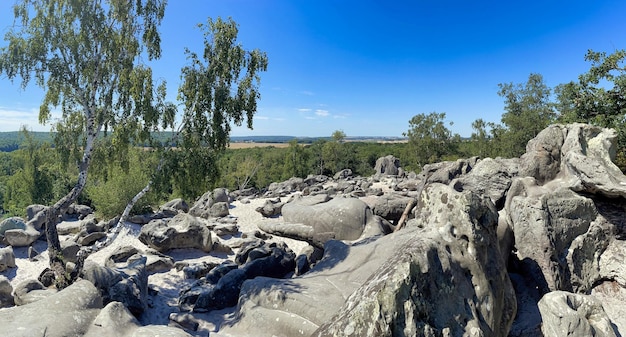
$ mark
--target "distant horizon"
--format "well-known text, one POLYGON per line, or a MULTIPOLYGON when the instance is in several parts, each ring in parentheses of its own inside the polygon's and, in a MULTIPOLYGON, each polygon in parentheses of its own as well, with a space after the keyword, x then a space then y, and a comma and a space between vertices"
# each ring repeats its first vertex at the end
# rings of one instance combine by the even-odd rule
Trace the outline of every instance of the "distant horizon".
MULTIPOLYGON (((383 137, 399 137, 410 128, 408 122, 415 114, 446 113, 446 126, 454 133, 468 138, 472 133, 471 124, 477 118, 500 124, 505 100, 497 95, 500 83, 525 83, 531 73, 541 74, 548 88, 575 80, 591 66, 583 59, 588 49, 609 53, 626 48, 626 1, 599 0, 594 2, 575 0, 566 3, 532 0, 521 3, 505 1, 495 2, 475 2, 459 1, 437 2, 349 0, 339 2, 323 0, 313 2, 276 0, 261 1, 251 0, 224 1, 187 0, 169 1, 160 30, 162 59, 145 64, 151 67, 155 78, 168 81, 167 99, 175 103, 180 79, 180 69, 188 63, 183 48, 202 53, 203 36, 196 24, 206 22, 207 18, 232 17, 239 25, 239 42, 245 48, 266 51, 269 62, 267 72, 261 73, 260 98, 253 122, 254 130, 233 126, 231 134, 238 137, 280 134, 297 134, 301 137, 323 137, 341 129, 348 135, 369 135, 383 137)), ((0 131, 17 130, 23 124, 35 131, 47 132, 50 126, 38 124, 39 106, 43 98, 43 91, 32 83, 21 91, 19 78, 13 83, 2 74, 0 85, 0 131)), ((0 48, 7 45, 3 38, 13 23, 12 1, 0 1, 0 48)), ((59 109, 52 109, 53 120, 61 115, 59 109)))

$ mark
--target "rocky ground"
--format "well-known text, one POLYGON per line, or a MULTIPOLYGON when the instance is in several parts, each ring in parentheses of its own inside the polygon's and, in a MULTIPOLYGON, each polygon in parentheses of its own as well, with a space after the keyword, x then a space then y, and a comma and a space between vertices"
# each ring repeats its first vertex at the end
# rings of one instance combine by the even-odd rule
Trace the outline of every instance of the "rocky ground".
MULTIPOLYGON (((427 165, 419 175, 403 172, 397 160, 390 156, 378 159, 375 177, 355 177, 346 169, 333 177, 313 176, 276 183, 264 191, 249 190, 229 192, 222 189, 208 192, 189 207, 182 200, 174 200, 152 214, 132 218, 111 244, 88 257, 81 280, 60 292, 37 281, 48 262, 46 247, 36 215, 38 205, 29 209, 29 219, 10 219, 0 223, 0 322, 1 336, 136 336, 140 335, 185 336, 392 336, 622 336, 626 334, 626 269, 623 264, 626 253, 624 214, 626 207, 626 178, 612 163, 614 131, 576 124, 551 126, 530 141, 522 158, 469 159, 427 165)), ((106 240, 112 224, 95 220, 86 208, 76 205, 59 227, 67 260, 71 261, 77 250, 106 240)))

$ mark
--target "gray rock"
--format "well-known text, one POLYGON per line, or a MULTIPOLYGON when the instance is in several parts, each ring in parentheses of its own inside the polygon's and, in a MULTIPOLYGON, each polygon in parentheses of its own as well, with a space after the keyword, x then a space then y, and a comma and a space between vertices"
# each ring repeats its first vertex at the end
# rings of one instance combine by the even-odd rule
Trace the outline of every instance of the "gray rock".
POLYGON ((427 179, 427 183, 439 183, 448 184, 455 179, 470 172, 478 160, 478 157, 473 157, 468 159, 459 159, 455 161, 447 161, 425 165, 420 173, 421 179, 427 179))
POLYGON ((102 232, 93 232, 88 234, 87 234, 78 238, 77 243, 80 245, 84 246, 88 246, 93 244, 97 241, 106 237, 107 235, 106 233, 102 232))
POLYGON ((579 294, 575 294, 561 291, 549 292, 539 301, 538 306, 541 313, 542 321, 542 331, 544 336, 563 337, 587 337, 591 336, 602 337, 615 337, 616 335, 611 325, 611 322, 603 308, 602 303, 592 296, 579 294))
POLYGON ((362 235, 368 222, 375 221, 374 215, 368 205, 359 199, 351 198, 336 198, 327 202, 308 206, 306 201, 302 202, 295 200, 284 205, 282 211, 284 221, 288 223, 299 224, 311 227, 313 233, 302 235, 305 237, 314 235, 323 236, 340 240, 356 240, 362 235))
POLYGON ((31 205, 27 206, 26 211, 27 217, 27 221, 30 221, 35 218, 35 217, 38 213, 47 209, 47 205, 36 204, 31 205))
POLYGON ((77 262, 77 255, 80 250, 81 246, 76 242, 72 240, 63 240, 65 241, 61 241, 61 251, 64 259, 67 261, 75 263, 77 262))
POLYGON ((279 198, 275 199, 267 199, 263 205, 263 206, 256 208, 255 211, 259 212, 262 216, 267 217, 274 217, 280 215, 283 207, 284 203, 281 202, 279 198))
POLYGON ((10 268, 12 268, 16 267, 15 258, 14 251, 13 253, 13 248, 9 246, 9 247, 0 248, 0 272, 2 272, 10 268))
POLYGON ((381 197, 376 199, 376 200, 372 207, 372 210, 374 214, 383 218, 391 222, 396 223, 401 217, 407 206, 413 199, 413 198, 394 195, 388 195, 381 197))
POLYGON ((50 336, 54 337, 69 336, 84 336, 102 307, 102 300, 97 289, 89 281, 79 280, 65 289, 34 303, 0 310, 0 320, 2 324, 2 331, 7 332, 13 337, 50 336))
POLYGON ((9 229, 4 232, 4 237, 8 244, 14 247, 22 247, 31 245, 34 241, 35 242, 42 234, 33 227, 27 226, 26 229, 9 229))
POLYGON ((600 301, 604 310, 613 324, 613 329, 617 336, 626 336, 626 306, 623 305, 626 303, 626 288, 615 281, 605 281, 594 286, 591 295, 600 301))
POLYGON ((544 290, 589 291, 594 282, 599 279, 599 257, 608 244, 607 238, 611 230, 610 225, 600 217, 594 203, 591 199, 578 195, 570 190, 556 187, 541 187, 533 186, 533 178, 514 179, 505 207, 513 229, 518 259, 526 264, 527 272, 535 273, 535 278, 544 290))
POLYGON ((398 335, 419 335, 418 330, 427 335, 429 327, 434 336, 448 333, 452 336, 463 335, 457 331, 466 331, 468 335, 489 332, 489 336, 506 336, 515 315, 515 296, 500 255, 495 232, 497 215, 492 203, 469 193, 459 193, 445 186, 434 183, 424 195, 423 210, 419 217, 424 229, 414 226, 380 238, 352 245, 330 240, 325 247, 324 257, 308 273, 296 278, 281 280, 260 277, 243 283, 237 313, 241 318, 234 327, 225 327, 220 333, 242 336, 251 335, 262 336, 283 335, 287 336, 311 335, 319 328, 317 335, 333 335, 338 331, 353 331, 353 336, 384 335, 387 329, 397 329, 398 335), (445 193, 449 203, 438 206, 445 193), (380 329, 367 333, 363 329, 376 326, 380 329))
POLYGON ((375 175, 391 175, 393 176, 398 175, 400 166, 400 160, 392 155, 387 156, 383 157, 377 159, 375 165, 375 175))
POLYGON ((561 150, 569 129, 559 125, 551 125, 542 131, 534 138, 527 143, 526 149, 526 153, 521 156, 520 161, 520 176, 529 176, 535 178, 538 183, 542 184, 555 178, 561 169, 561 150))
POLYGON ((600 257, 600 273, 602 279, 613 280, 623 287, 626 287, 626 264, 623 262, 626 261, 626 242, 619 240, 612 240, 600 257))
POLYGON ((42 283, 37 280, 32 279, 28 279, 19 283, 15 286, 14 293, 14 300, 16 305, 19 306, 25 305, 30 303, 37 302, 54 294, 57 293, 57 290, 52 288, 46 288, 42 283))
POLYGON ((89 326, 88 330, 84 336, 87 337, 126 337, 155 336, 184 337, 191 336, 183 330, 178 328, 160 325, 154 325, 142 326, 127 308, 121 302, 111 302, 102 309, 89 326))
POLYGON ((244 281, 262 276, 277 278, 293 271, 295 266, 295 254, 285 245, 268 244, 268 255, 252 258, 248 256, 247 262, 239 268, 232 265, 219 266, 212 269, 204 280, 200 280, 188 287, 183 289, 179 298, 179 307, 185 311, 191 310, 201 312, 222 309, 236 305, 239 297, 239 293, 244 281))
POLYGON ((213 232, 217 235, 220 236, 235 235, 240 232, 239 231, 239 226, 236 224, 218 224, 213 228, 213 232))
POLYGON ((13 290, 9 279, 5 275, 0 275, 0 308, 10 307, 14 305, 14 299, 12 294, 13 290))
POLYGON ((161 206, 161 208, 172 208, 185 213, 189 212, 189 206, 183 199, 179 198, 170 201, 161 206))
POLYGON ((229 200, 228 191, 223 188, 219 188, 212 191, 207 192, 196 201, 189 211, 189 214, 208 219, 208 218, 225 216, 229 213, 224 214, 224 210, 228 210, 229 200), (216 204, 221 204, 217 206, 213 206, 216 204))
POLYGON ((184 213, 181 213, 172 218, 167 224, 159 221, 152 222, 142 227, 139 236, 140 241, 160 252, 165 252, 171 249, 184 248, 193 248, 200 249, 206 252, 210 252, 212 247, 212 240, 210 231, 204 222, 200 219, 192 215, 184 213))
POLYGON ((486 158, 477 162, 470 172, 452 181, 451 184, 457 191, 471 191, 481 195, 487 195, 498 208, 502 207, 504 203, 506 194, 511 185, 512 179, 518 175, 519 159, 515 158, 511 159, 496 159, 486 158))
POLYGON ((145 310, 147 302, 147 287, 148 277, 146 267, 146 257, 140 256, 136 258, 128 261, 128 266, 124 268, 110 268, 98 265, 90 262, 86 262, 82 274, 83 278, 93 283, 99 290, 103 298, 104 303, 116 301, 123 303, 133 314, 139 315, 145 310))
POLYGON ((352 177, 353 173, 351 169, 343 169, 335 174, 333 177, 334 180, 348 179, 348 178, 352 177))
POLYGON ((26 223, 22 218, 16 217, 12 217, 2 220, 0 223, 0 236, 4 236, 7 230, 18 229, 24 230, 28 227, 26 227, 26 223))

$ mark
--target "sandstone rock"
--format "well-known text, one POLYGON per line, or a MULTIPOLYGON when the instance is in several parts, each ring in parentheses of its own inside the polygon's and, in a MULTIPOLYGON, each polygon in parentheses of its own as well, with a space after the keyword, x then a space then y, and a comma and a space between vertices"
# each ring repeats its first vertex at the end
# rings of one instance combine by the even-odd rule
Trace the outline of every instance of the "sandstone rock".
MULTIPOLYGON (((544 290, 589 291, 591 286, 599 277, 599 257, 608 244, 607 238, 611 230, 609 224, 599 216, 593 200, 577 194, 568 189, 539 188, 531 185, 532 177, 514 181, 507 199, 506 206, 515 237, 515 245, 519 260, 536 265, 540 274, 534 276, 544 290)), ((528 267, 526 271, 534 273, 533 268, 528 267)))
POLYGON ((105 303, 116 301, 124 304, 133 314, 138 315, 145 311, 147 300, 147 287, 148 277, 146 269, 146 257, 141 257, 137 256, 137 258, 129 260, 127 268, 110 268, 98 265, 94 263, 86 262, 82 273, 82 277, 91 282, 98 288, 105 303))
POLYGON ((161 206, 161 208, 172 208, 185 213, 189 212, 189 205, 183 199, 179 198, 170 201, 161 206))
POLYGON ((271 247, 268 255, 256 257, 252 259, 248 258, 248 262, 239 268, 231 265, 219 266, 211 270, 204 280, 197 281, 189 287, 183 289, 179 298, 179 307, 186 311, 190 310, 201 312, 215 310, 233 306, 237 304, 241 287, 245 280, 255 278, 260 276, 281 277, 288 273, 293 271, 295 266, 295 254, 285 246, 275 245, 268 246, 271 247))
POLYGON ((438 183, 449 184, 452 180, 470 172, 478 160, 478 157, 473 157, 468 159, 459 159, 455 161, 447 161, 424 165, 424 166, 420 175, 427 179, 427 183, 438 183))
POLYGON ((71 336, 83 336, 87 331, 102 307, 102 300, 97 289, 89 281, 79 280, 65 289, 34 303, 0 310, 0 320, 2 324, 1 331, 10 332, 10 336, 15 337, 48 336, 52 337, 71 336))
POLYGON ((375 164, 375 175, 398 175, 400 166, 400 162, 399 159, 391 155, 389 155, 384 157, 378 158, 375 164))
POLYGON ((0 275, 0 308, 10 307, 14 305, 14 299, 12 294, 13 288, 8 278, 4 275, 0 275))
POLYGON ((226 212, 223 216, 224 210, 228 210, 229 197, 227 189, 219 188, 213 191, 209 191, 199 198, 189 210, 189 214, 204 218, 221 217, 229 214, 226 212), (215 204, 220 204, 216 206, 215 204))
POLYGON ((511 184, 513 177, 518 176, 518 166, 519 161, 517 158, 511 159, 496 159, 486 158, 477 162, 469 173, 451 181, 452 186, 458 191, 471 191, 481 195, 487 195, 498 208, 502 208, 504 204, 506 194, 511 184))
POLYGON ((619 240, 612 240, 600 257, 600 265, 599 263, 601 278, 607 280, 613 280, 623 287, 626 287, 626 264, 623 262, 626 261, 626 242, 619 240))
POLYGON ((181 213, 172 218, 168 223, 158 222, 152 222, 142 227, 139 236, 140 241, 160 252, 165 252, 171 249, 182 248, 196 248, 207 252, 211 251, 212 245, 212 240, 210 231, 204 222, 194 216, 185 213, 181 213))
MULTIPOLYGON (((295 224, 302 224, 304 230, 297 230, 302 233, 301 238, 308 238, 320 242, 324 242, 329 239, 348 240, 355 240, 362 236, 367 224, 377 221, 368 205, 359 199, 349 198, 336 198, 324 203, 308 206, 305 198, 284 204, 282 211, 283 218, 286 223, 295 224), (319 236, 322 240, 316 240, 319 236)), ((277 234, 277 232, 271 233, 269 234, 277 234)))
POLYGON ((311 335, 319 328, 315 335, 342 335, 342 331, 352 330, 354 336, 383 335, 391 329, 402 335, 419 335, 419 330, 424 333, 462 335, 461 331, 477 335, 488 331, 490 336, 506 336, 515 315, 515 299, 513 290, 500 255, 496 235, 496 210, 491 203, 468 192, 460 193, 440 184, 432 184, 424 194, 419 218, 424 228, 412 227, 380 238, 351 245, 336 241, 327 242, 323 258, 307 273, 299 277, 283 280, 260 277, 244 282, 237 311, 241 318, 234 327, 224 327, 223 333, 248 337, 253 330, 256 336, 286 335, 311 335), (437 207, 443 198, 448 201, 437 207))
POLYGON ((14 293, 14 300, 16 305, 19 306, 25 305, 30 303, 37 302, 54 294, 57 293, 56 289, 50 288, 46 288, 42 283, 37 280, 32 279, 28 279, 19 283, 15 286, 14 293))
POLYGON ((18 217, 12 217, 2 220, 0 223, 0 236, 4 236, 7 230, 18 229, 24 230, 28 227, 26 227, 26 222, 22 219, 18 217))
POLYGON ((4 237, 8 244, 14 247, 22 247, 31 245, 34 242, 41 236, 41 233, 34 228, 27 225, 26 229, 9 229, 4 232, 4 237))
POLYGON ((263 205, 263 206, 256 208, 255 211, 259 212, 262 216, 267 217, 274 217, 280 215, 283 207, 284 203, 281 202, 279 198, 277 199, 271 200, 273 199, 267 199, 263 205))
POLYGON ((126 307, 121 302, 111 302, 102 309, 89 326, 87 331, 85 337, 125 337, 156 336, 181 337, 191 336, 183 330, 173 327, 158 325, 154 325, 142 326, 126 307))
POLYGON ((12 268, 16 267, 15 260, 15 256, 13 250, 14 249, 10 246, 8 247, 0 248, 0 272, 2 272, 10 268, 12 268))
POLYGON ((609 319, 600 302, 592 296, 579 294, 575 294, 561 291, 549 292, 539 301, 538 306, 541 313, 543 323, 542 330, 544 336, 565 337, 586 337, 590 336, 605 337, 616 337, 609 319))
POLYGON ((353 173, 351 169, 344 169, 339 171, 333 176, 334 181, 335 180, 347 179, 351 177, 352 177, 353 173))
POLYGON ((396 223, 401 217, 407 206, 414 199, 412 198, 392 195, 388 195, 376 199, 375 203, 372 207, 373 214, 381 217, 391 222, 396 223))

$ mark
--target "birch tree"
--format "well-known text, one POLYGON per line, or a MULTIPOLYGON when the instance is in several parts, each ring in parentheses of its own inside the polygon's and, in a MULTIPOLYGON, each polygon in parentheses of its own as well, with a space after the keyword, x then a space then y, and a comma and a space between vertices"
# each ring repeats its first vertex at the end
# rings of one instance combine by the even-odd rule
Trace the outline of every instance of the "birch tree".
POLYGON ((172 124, 175 110, 170 104, 164 103, 165 83, 154 83, 151 68, 141 61, 159 59, 161 52, 158 28, 164 16, 166 0, 138 0, 134 1, 100 0, 21 0, 14 7, 15 22, 5 35, 8 45, 0 50, 0 72, 12 81, 19 77, 24 90, 32 80, 45 91, 38 118, 41 123, 51 122, 51 108, 60 108, 63 116, 53 124, 58 133, 59 147, 79 153, 76 157, 79 172, 75 185, 68 193, 45 211, 46 222, 45 226, 51 267, 54 273, 57 288, 66 288, 77 276, 78 267, 73 274, 66 273, 56 227, 59 215, 63 214, 84 189, 97 136, 102 130, 115 130, 120 144, 129 144, 131 140, 147 136, 152 130, 172 124))

